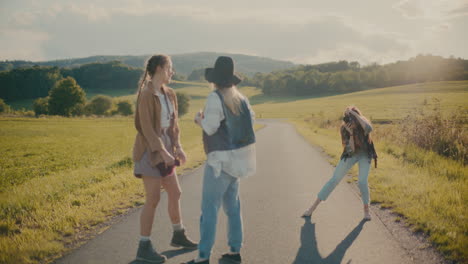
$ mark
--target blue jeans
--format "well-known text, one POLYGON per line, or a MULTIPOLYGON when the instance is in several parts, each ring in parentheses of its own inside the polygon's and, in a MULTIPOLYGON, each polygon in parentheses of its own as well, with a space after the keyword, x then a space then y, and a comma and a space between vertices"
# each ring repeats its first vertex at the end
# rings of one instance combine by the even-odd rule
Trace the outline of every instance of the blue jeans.
POLYGON ((231 176, 222 171, 220 176, 215 177, 213 169, 209 165, 205 165, 203 184, 203 188, 202 203, 201 207, 202 213, 200 220, 200 241, 198 246, 200 258, 209 258, 211 253, 215 238, 218 212, 222 201, 224 210, 228 219, 228 242, 231 252, 240 252, 243 239, 242 222, 242 218, 240 210, 239 187, 239 179, 231 176))
POLYGON ((361 151, 346 159, 346 161, 343 159, 340 160, 335 170, 332 178, 323 186, 321 190, 318 194, 318 198, 324 202, 337 185, 342 179, 350 168, 356 163, 358 163, 359 169, 358 185, 361 193, 363 204, 369 204, 370 198, 368 184, 368 177, 370 169, 371 161, 366 152, 361 151))

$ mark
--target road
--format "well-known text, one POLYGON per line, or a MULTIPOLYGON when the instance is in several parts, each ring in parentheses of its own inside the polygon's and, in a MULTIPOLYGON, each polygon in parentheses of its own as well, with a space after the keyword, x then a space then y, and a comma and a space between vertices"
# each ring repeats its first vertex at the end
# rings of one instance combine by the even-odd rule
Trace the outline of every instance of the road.
MULTIPOLYGON (((357 191, 344 180, 337 187, 326 202, 322 203, 310 220, 299 217, 313 200, 320 189, 331 176, 334 168, 327 161, 325 156, 316 148, 307 143, 289 124, 271 120, 265 121, 266 127, 257 132, 257 174, 241 181, 240 191, 244 225, 244 246, 242 250, 243 263, 256 264, 309 264, 316 263, 377 264, 398 264, 413 263, 411 258, 374 213, 372 222, 363 222, 362 202, 357 191)), ((139 210, 130 214, 101 234, 81 247, 56 262, 58 264, 139 263, 134 260, 139 238, 139 210)), ((181 177, 183 222, 190 236, 198 242, 199 236, 199 227, 200 207, 203 167, 181 177)), ((156 214, 153 232, 151 237, 158 250, 168 257, 167 263, 180 263, 194 258, 198 252, 173 249, 169 245, 172 233, 171 226, 167 212, 167 195, 163 195, 156 214)), ((217 236, 210 263, 221 263, 218 258, 228 250, 226 234, 226 218, 220 209, 217 236)), ((342 150, 337 149, 337 155, 342 150)))

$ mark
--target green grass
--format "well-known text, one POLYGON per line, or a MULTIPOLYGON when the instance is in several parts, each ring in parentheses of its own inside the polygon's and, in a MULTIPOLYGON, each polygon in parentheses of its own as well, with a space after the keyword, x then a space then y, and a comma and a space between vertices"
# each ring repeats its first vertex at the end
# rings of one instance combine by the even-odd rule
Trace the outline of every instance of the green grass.
MULTIPOLYGON (((379 158, 379 168, 372 170, 369 178, 372 202, 377 202, 401 215, 414 231, 424 232, 442 253, 448 258, 462 262, 468 259, 468 210, 468 169, 461 163, 413 146, 397 144, 402 141, 396 138, 398 126, 393 124, 384 125, 374 124, 374 137, 379 158)), ((300 98, 290 98, 286 102, 267 97, 263 98, 261 103, 254 106, 257 115, 266 118, 287 118, 308 141, 323 148, 329 156, 331 164, 337 164, 342 150, 339 132, 340 118, 346 106, 355 105, 361 109, 364 114, 375 122, 400 120, 422 106, 431 107, 436 105, 432 98, 439 98, 442 111, 448 113, 457 109, 468 109, 468 82, 447 82, 420 84, 385 88, 334 96, 304 99, 300 98)), ((350 171, 356 180, 357 167, 350 171)))
MULTIPOLYGON (((79 241, 82 234, 96 229, 111 216, 125 212, 127 208, 142 205, 142 184, 132 176, 131 150, 135 134, 132 118, 117 117, 107 118, 0 118, 0 235, 0 263, 39 263, 48 262, 67 251, 67 245, 79 241)), ((467 233, 467 172, 465 167, 432 153, 408 146, 404 147, 385 140, 380 134, 391 133, 389 125, 376 125, 375 132, 380 167, 372 172, 370 178, 372 200, 399 212, 415 230, 426 232, 430 237, 447 256, 456 259, 466 258, 467 233)), ((425 102, 430 107, 434 98, 440 98, 443 111, 450 111, 458 107, 467 107, 468 82, 445 82, 384 88, 343 95, 312 98, 279 98, 264 96, 257 89, 250 87, 240 88, 249 97, 259 118, 288 118, 309 141, 322 147, 330 154, 332 163, 336 163, 341 151, 338 128, 338 119, 346 105, 355 104, 374 120, 395 120, 400 119, 425 102)), ((205 157, 200 141, 201 131, 193 122, 193 116, 203 106, 206 96, 211 90, 207 83, 179 83, 177 90, 191 96, 189 112, 180 119, 181 139, 190 161, 179 172, 190 170, 200 165, 205 157)), ((136 95, 115 92, 116 100, 125 99, 134 100, 136 95)))
POLYGON ((457 107, 466 107, 468 95, 468 82, 464 81, 456 81, 452 82, 440 82, 392 87, 375 89, 347 94, 324 97, 305 99, 298 97, 290 97, 287 102, 277 102, 274 97, 266 97, 263 99, 264 103, 257 104, 254 108, 261 117, 290 118, 305 117, 313 114, 317 116, 334 120, 340 118, 346 106, 351 105, 355 105, 370 118, 374 120, 397 120, 403 118, 426 102, 429 105, 433 103, 431 99, 436 98, 441 99, 441 106, 444 111, 449 111, 457 109, 457 107))
MULTIPOLYGON (((395 212, 405 217, 406 221, 414 231, 421 231, 427 234, 432 242, 449 258, 459 260, 467 258, 466 248, 468 241, 466 231, 468 227, 468 215, 466 210, 468 203, 468 169, 458 162, 442 157, 432 152, 409 146, 403 147, 396 146, 393 142, 376 140, 376 148, 379 156, 377 169, 372 168, 369 179, 372 203, 380 203, 384 207, 391 208, 395 212)), ((320 146, 331 157, 330 162, 335 165, 338 163, 342 148, 338 129, 332 128, 321 128, 315 124, 301 119, 290 120, 302 135, 312 144, 320 146)), ((357 166, 350 170, 354 180, 357 180, 357 166)), ((385 129, 381 126, 375 125, 375 130, 385 129)))
MULTIPOLYGON (((85 230, 103 221, 118 209, 141 204, 142 187, 140 181, 132 176, 130 158, 135 132, 132 118, 78 118, 12 119, 2 118, 0 122, 1 175, 0 214, 0 263, 35 263, 39 260, 46 259, 60 253, 65 249, 63 245, 72 241, 77 232, 85 230)), ((181 139, 189 157, 188 163, 179 169, 179 173, 197 166, 203 162, 205 156, 199 143, 201 131, 189 118, 180 122, 182 133, 181 139)))
MULTIPOLYGON (((93 118, 62 118, 58 117, 36 118, 18 118, 0 117, 0 205, 0 263, 43 263, 48 262, 66 252, 67 246, 80 240, 84 233, 95 231, 99 225, 111 217, 143 203, 143 192, 141 181, 132 176, 131 152, 136 131, 131 117, 93 118)), ((181 133, 181 140, 188 157, 188 163, 178 170, 179 174, 197 167, 204 162, 205 157, 201 143, 201 129, 193 123, 194 114, 202 108, 207 94, 211 91, 207 84, 185 83, 177 91, 183 91, 192 97, 189 112, 180 119, 181 133)), ((134 100, 135 94, 127 95, 116 98, 134 100)), ((252 88, 241 89, 247 94, 257 92, 252 88)), ((257 124, 256 129, 262 127, 257 124)))

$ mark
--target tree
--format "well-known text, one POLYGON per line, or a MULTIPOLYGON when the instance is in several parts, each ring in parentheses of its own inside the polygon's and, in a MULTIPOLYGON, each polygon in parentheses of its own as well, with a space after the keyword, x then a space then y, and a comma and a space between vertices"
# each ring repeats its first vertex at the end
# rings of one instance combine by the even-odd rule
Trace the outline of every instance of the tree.
POLYGON ((176 92, 178 105, 178 115, 181 116, 182 116, 188 112, 189 106, 189 102, 190 100, 189 96, 184 93, 178 92, 176 92))
POLYGON ((0 98, 0 113, 9 112, 10 110, 10 106, 5 103, 3 99, 0 98))
POLYGON ((196 69, 192 71, 192 72, 187 78, 187 80, 192 81, 200 81, 205 80, 205 68, 199 68, 201 69, 196 69))
POLYGON ((172 77, 173 80, 180 81, 184 81, 186 80, 186 76, 185 76, 181 74, 177 73, 178 74, 174 74, 172 77))
POLYGON ((119 113, 125 116, 132 115, 133 113, 132 104, 128 101, 121 101, 117 103, 117 113, 119 113))
POLYGON ((47 97, 42 97, 44 98, 39 98, 34 101, 33 104, 33 109, 35 113, 36 117, 37 116, 44 114, 48 114, 49 112, 48 107, 49 109, 49 98, 47 97))
POLYGON ((74 68, 67 68, 61 69, 61 72, 64 77, 72 76, 85 91, 98 91, 100 92, 112 90, 133 90, 137 84, 140 77, 143 73, 142 69, 137 68, 133 68, 123 64, 119 61, 113 61, 106 63, 93 63, 87 64, 74 68))
POLYGON ((49 113, 53 115, 57 115, 70 116, 77 113, 75 108, 80 107, 86 102, 85 92, 76 82, 72 77, 68 77, 57 82, 54 87, 50 90, 49 95, 49 113))
POLYGON ((62 79, 59 68, 55 67, 41 67, 36 66, 28 68, 20 68, 9 71, 0 72, 0 97, 8 101, 42 97, 47 96, 50 90, 58 80, 62 79))
POLYGON ((92 98, 90 102, 86 106, 86 112, 90 114, 100 115, 104 115, 112 106, 113 102, 111 97, 104 95, 96 95, 96 96, 92 98))

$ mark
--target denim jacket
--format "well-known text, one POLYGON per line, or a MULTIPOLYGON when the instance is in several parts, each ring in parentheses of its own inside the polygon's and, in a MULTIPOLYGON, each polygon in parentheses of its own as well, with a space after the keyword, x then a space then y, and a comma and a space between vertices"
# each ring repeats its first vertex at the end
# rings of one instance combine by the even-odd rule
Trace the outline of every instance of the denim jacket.
POLYGON ((213 151, 218 151, 239 149, 248 145, 255 143, 255 134, 253 129, 252 120, 246 100, 241 100, 241 111, 239 115, 233 114, 225 105, 222 94, 218 91, 215 92, 219 97, 221 101, 225 118, 226 119, 222 120, 218 129, 213 135, 208 135, 204 130, 203 135, 203 140, 205 152, 207 154, 213 151))

